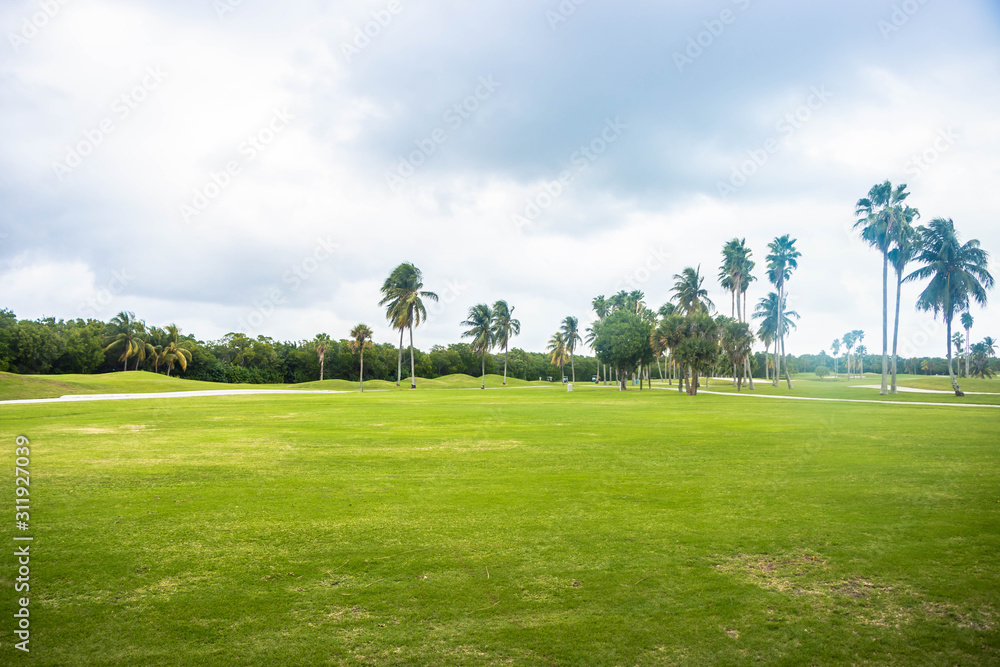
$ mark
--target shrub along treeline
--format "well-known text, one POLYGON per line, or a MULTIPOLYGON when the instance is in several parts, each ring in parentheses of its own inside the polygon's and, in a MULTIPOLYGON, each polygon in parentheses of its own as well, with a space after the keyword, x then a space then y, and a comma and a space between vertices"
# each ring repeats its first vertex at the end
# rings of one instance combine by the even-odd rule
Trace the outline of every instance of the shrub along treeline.
MULTIPOLYGON (((359 380, 359 357, 350 351, 347 340, 329 340, 323 334, 311 340, 277 341, 264 336, 250 337, 241 333, 231 333, 216 341, 200 341, 193 336, 155 327, 137 326, 135 352, 122 361, 123 345, 109 347, 120 333, 114 324, 93 319, 57 320, 53 318, 20 321, 10 310, 0 310, 0 371, 28 374, 89 374, 138 369, 200 380, 234 383, 299 383, 320 379, 320 348, 325 347, 322 363, 324 379, 359 380), (183 364, 178 363, 178 350, 186 350, 183 364), (171 361, 171 342, 176 347, 171 361)), ((446 346, 433 346, 429 352, 414 350, 416 376, 431 378, 458 373, 480 376, 481 359, 467 343, 457 343, 446 346)), ((508 376, 528 380, 548 379, 560 380, 560 367, 550 363, 550 355, 514 348, 509 351, 508 376)), ((398 348, 390 343, 382 343, 365 352, 365 379, 396 380, 398 348)), ((916 358, 902 361, 903 372, 921 374, 947 374, 947 361, 939 358, 916 358)), ((812 373, 819 365, 834 369, 834 359, 826 354, 788 357, 790 372, 812 373)), ((575 360, 577 380, 585 382, 600 373, 595 357, 577 356, 575 360)), ((503 374, 504 354, 493 354, 486 357, 486 373, 503 374)), ((882 357, 868 354, 863 359, 865 372, 879 372, 882 357)), ((764 353, 755 354, 751 364, 755 377, 764 377, 764 353)), ((403 359, 403 376, 408 377, 408 358, 403 359)))

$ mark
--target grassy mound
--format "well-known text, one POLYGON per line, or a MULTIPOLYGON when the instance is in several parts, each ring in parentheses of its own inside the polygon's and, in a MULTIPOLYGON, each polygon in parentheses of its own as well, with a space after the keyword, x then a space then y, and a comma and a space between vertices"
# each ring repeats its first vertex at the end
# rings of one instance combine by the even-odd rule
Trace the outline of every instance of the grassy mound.
MULTIPOLYGON (((343 391, 358 391, 358 382, 335 379, 294 384, 233 384, 196 381, 143 371, 129 371, 95 375, 22 375, 0 372, 0 400, 51 398, 75 394, 100 394, 145 393, 230 389, 297 389, 343 391)), ((432 379, 417 378, 418 389, 441 389, 480 388, 480 378, 462 374, 455 374, 432 379)), ((365 390, 410 390, 410 380, 407 376, 398 389, 393 381, 371 380, 365 382, 365 390)), ((486 380, 487 388, 503 387, 503 376, 488 374, 486 380)), ((541 384, 508 377, 507 387, 521 387, 541 384)))

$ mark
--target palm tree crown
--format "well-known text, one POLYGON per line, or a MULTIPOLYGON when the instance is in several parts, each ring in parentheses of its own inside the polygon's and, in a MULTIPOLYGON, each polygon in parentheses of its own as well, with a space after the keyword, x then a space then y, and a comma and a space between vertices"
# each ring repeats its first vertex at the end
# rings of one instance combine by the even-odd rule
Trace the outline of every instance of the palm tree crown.
POLYGON ((495 341, 495 323, 494 314, 489 305, 482 303, 470 308, 467 320, 463 321, 461 324, 470 328, 462 334, 462 338, 472 338, 471 349, 482 356, 482 389, 485 389, 485 359, 495 341))
POLYGON ((708 290, 701 288, 705 278, 700 275, 700 264, 697 268, 687 267, 679 274, 674 275, 675 284, 672 290, 674 294, 673 300, 677 305, 678 310, 685 315, 690 315, 696 313, 708 313, 714 306, 708 295, 708 290))

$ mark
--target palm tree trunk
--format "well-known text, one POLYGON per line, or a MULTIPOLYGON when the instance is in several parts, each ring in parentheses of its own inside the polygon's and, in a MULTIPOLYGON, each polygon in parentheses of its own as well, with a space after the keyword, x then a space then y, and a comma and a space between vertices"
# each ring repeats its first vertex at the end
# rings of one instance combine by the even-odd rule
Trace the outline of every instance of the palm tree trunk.
POLYGON ((897 285, 895 303, 894 329, 892 346, 891 379, 890 394, 894 395, 898 393, 897 388, 897 358, 899 321, 902 275, 901 271, 897 271, 897 285))
POLYGON ((785 358, 785 351, 784 342, 782 338, 781 355, 784 363, 783 363, 787 386, 790 391, 793 387, 786 359, 785 358))
POLYGON ((574 354, 572 350, 571 351, 571 358, 572 380, 575 385, 575 365, 574 354))
POLYGON ((323 381, 324 377, 324 366, 325 354, 320 356, 321 372, 320 377, 320 381, 323 381))
POLYGON ((503 385, 506 385, 507 374, 508 356, 508 346, 505 342, 505 353, 504 374, 503 385))
POLYGON ((360 373, 359 382, 360 392, 363 393, 363 342, 360 357, 360 373))
POLYGON ((960 397, 964 395, 959 386, 955 377, 952 359, 951 343, 952 333, 952 320, 953 314, 952 309, 950 285, 950 273, 946 282, 944 318, 946 318, 947 352, 947 358, 951 383, 956 396, 960 397))
POLYGON ((888 295, 887 290, 888 268, 888 259, 887 252, 883 252, 883 286, 882 338, 882 373, 880 395, 888 395, 888 330, 887 313, 888 295))
POLYGON ((971 355, 971 329, 966 327, 965 356, 965 373, 964 377, 969 379, 969 359, 971 355))
POLYGON ((401 379, 401 365, 402 353, 403 341, 404 329, 402 326, 400 329, 400 339, 398 355, 397 370, 397 387, 401 386, 400 385, 401 379))
POLYGON ((486 353, 484 350, 482 357, 482 382, 481 389, 485 390, 485 361, 486 353))
POLYGON ((772 385, 774 387, 778 387, 780 379, 780 358, 778 357, 782 336, 782 323, 781 318, 783 310, 782 295, 782 285, 777 285, 777 302, 776 325, 775 335, 776 335, 774 359, 774 375, 772 385))
POLYGON ((416 389, 415 378, 414 350, 413 343, 413 327, 412 322, 409 327, 410 337, 410 349, 411 371, 411 389, 416 389))
POLYGON ((947 324, 946 328, 948 345, 948 352, 947 356, 950 380, 956 396, 964 396, 964 393, 960 389, 959 385, 955 376, 952 360, 952 350, 951 342, 952 320, 947 315, 946 311, 947 324))

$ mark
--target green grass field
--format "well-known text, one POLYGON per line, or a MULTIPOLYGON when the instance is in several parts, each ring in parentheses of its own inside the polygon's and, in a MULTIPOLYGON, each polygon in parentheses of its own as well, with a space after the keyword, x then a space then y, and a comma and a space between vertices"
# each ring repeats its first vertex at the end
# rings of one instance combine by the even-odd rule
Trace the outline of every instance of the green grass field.
MULTIPOLYGON (((10 474, 0 493, 8 512, 8 546, 14 534, 14 437, 31 439, 31 656, 13 650, 15 558, 6 556, 0 582, 0 663, 53 665, 686 664, 998 664, 1000 651, 1000 408, 934 407, 920 402, 952 402, 948 395, 899 395, 913 406, 686 395, 663 389, 624 392, 582 384, 572 393, 544 382, 474 392, 478 379, 457 377, 418 381, 423 390, 355 393, 174 398, 0 406, 10 474)), ((122 391, 170 391, 219 387, 132 373, 93 377, 0 378, 2 398, 122 391)), ((876 399, 876 376, 849 383, 798 379, 794 395, 876 399)), ((329 381, 297 387, 347 389, 354 385, 329 381)), ((948 378, 905 379, 947 388, 948 378)), ((709 391, 731 391, 724 382, 712 382, 709 391)))

